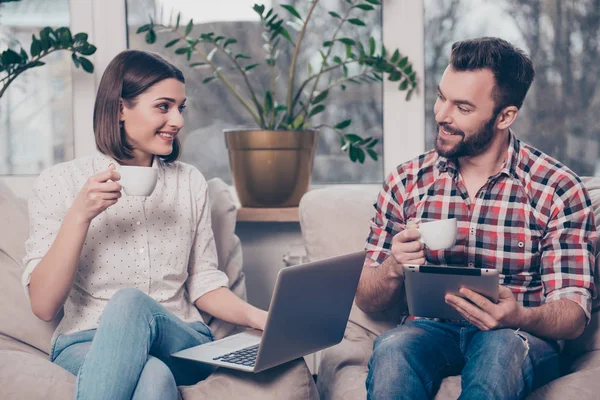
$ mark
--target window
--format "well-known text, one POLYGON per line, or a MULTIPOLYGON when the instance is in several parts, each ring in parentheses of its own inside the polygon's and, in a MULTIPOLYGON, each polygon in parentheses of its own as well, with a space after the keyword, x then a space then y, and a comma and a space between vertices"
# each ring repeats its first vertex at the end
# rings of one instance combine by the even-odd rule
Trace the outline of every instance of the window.
POLYGON ((597 1, 585 0, 562 1, 556 0, 526 1, 494 0, 425 0, 425 78, 426 148, 433 148, 436 128, 432 110, 436 94, 436 86, 448 62, 451 44, 458 40, 482 36, 499 36, 523 49, 532 59, 536 72, 536 77, 513 129, 519 138, 561 161, 581 176, 600 175, 599 151, 600 137, 600 125, 597 118, 600 113, 600 16, 597 1))
MULTIPOLYGON (((0 100, 0 175, 22 175, 37 174, 45 168, 73 157, 73 136, 71 80, 71 64, 70 53, 62 51, 51 54, 43 59, 45 66, 32 69, 22 74, 13 82, 0 100)), ((70 25, 69 0, 58 0, 50 2, 41 0, 20 1, 0 5, 0 50, 11 48, 19 49, 17 42, 29 51, 32 33, 38 35, 40 30, 46 26, 57 27, 70 25)))
MULTIPOLYGON (((212 5, 180 0, 127 0, 128 48, 148 50, 159 53, 182 69, 186 78, 186 89, 188 100, 186 114, 186 126, 182 132, 182 160, 197 166, 207 178, 219 177, 231 183, 228 159, 222 129, 256 126, 243 108, 219 81, 202 84, 203 79, 212 75, 212 71, 201 68, 190 68, 185 56, 174 55, 173 48, 165 49, 163 45, 174 37, 159 34, 159 39, 155 45, 145 44, 144 35, 136 34, 137 27, 148 22, 150 15, 164 22, 181 11, 185 23, 192 17, 195 23, 193 34, 198 35, 203 32, 213 32, 236 38, 239 42, 234 46, 262 64, 252 71, 255 90, 260 91, 260 87, 267 87, 270 78, 264 60, 262 31, 257 14, 251 9, 256 0, 230 0, 212 5)), ((351 117, 353 131, 365 136, 383 137, 383 84, 348 85, 344 93, 338 89, 329 95, 326 118, 314 120, 315 125, 326 122, 332 125, 351 117)), ((367 158, 364 164, 352 163, 346 153, 340 152, 340 140, 334 132, 322 128, 320 132, 313 172, 313 184, 348 183, 380 183, 383 178, 383 156, 377 162, 367 158)), ((345 0, 322 0, 310 24, 310 28, 304 39, 301 53, 297 65, 297 83, 307 76, 309 61, 315 70, 320 62, 320 55, 315 51, 331 34, 332 19, 326 11, 341 11, 347 4, 345 0)), ((380 42, 382 31, 381 14, 372 12, 360 15, 369 28, 348 27, 345 36, 357 38, 364 42, 371 34, 380 42)), ((292 49, 288 48, 278 59, 278 74, 277 89, 279 101, 283 103, 287 82, 287 75, 292 49)), ((302 0, 284 2, 295 6, 302 14, 306 13, 309 2, 302 0)), ((234 83, 242 88, 243 82, 240 76, 230 74, 234 83)), ((288 13, 282 9, 277 9, 278 14, 287 18, 288 13)), ((380 155, 383 147, 381 143, 378 147, 380 155)), ((269 8, 271 2, 262 2, 269 8)))

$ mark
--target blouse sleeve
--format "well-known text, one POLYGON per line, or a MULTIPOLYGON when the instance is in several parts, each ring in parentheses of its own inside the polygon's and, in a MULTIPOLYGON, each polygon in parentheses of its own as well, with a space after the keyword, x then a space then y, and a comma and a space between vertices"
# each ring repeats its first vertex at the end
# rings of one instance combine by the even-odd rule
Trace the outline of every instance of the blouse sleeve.
POLYGON ((192 192, 192 197, 196 199, 195 203, 196 211, 196 231, 189 260, 188 271, 189 275, 186 282, 186 286, 190 301, 194 302, 203 295, 211 291, 221 287, 228 287, 228 279, 225 273, 218 269, 218 261, 215 241, 211 226, 211 221, 210 204, 208 196, 208 186, 206 181, 199 171, 193 167, 190 176, 192 192))

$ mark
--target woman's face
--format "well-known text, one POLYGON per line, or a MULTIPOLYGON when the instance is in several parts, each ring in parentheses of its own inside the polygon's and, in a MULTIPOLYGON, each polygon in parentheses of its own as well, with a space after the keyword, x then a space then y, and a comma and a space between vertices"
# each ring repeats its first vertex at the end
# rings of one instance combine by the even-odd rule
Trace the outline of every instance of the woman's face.
POLYGON ((174 139, 184 124, 182 113, 185 107, 185 85, 174 78, 168 78, 157 83, 135 98, 131 108, 128 107, 127 101, 123 101, 121 112, 121 117, 126 135, 127 141, 133 148, 133 159, 126 161, 128 165, 151 166, 154 155, 166 156, 172 152, 174 139))

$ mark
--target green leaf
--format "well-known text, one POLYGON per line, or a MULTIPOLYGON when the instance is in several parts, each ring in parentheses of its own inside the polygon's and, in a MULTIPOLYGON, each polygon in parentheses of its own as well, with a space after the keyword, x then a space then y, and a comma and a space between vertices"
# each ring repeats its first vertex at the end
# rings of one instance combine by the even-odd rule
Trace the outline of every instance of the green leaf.
POLYGON ((223 48, 226 48, 228 45, 237 43, 237 40, 233 38, 230 38, 226 40, 223 45, 223 48))
POLYGON ((289 12, 294 16, 302 20, 302 17, 294 7, 290 5, 286 5, 284 4, 280 6, 285 9, 289 12))
POLYGON ((9 49, 4 51, 1 55, 1 59, 3 64, 17 64, 21 63, 21 56, 17 53, 11 49, 9 49))
POLYGON ((379 139, 373 139, 373 141, 367 145, 367 148, 373 148, 379 141, 379 139))
POLYGON ((407 89, 409 85, 409 81, 405 79, 399 86, 399 90, 403 91, 407 89))
POLYGON ((334 126, 335 129, 339 129, 341 130, 346 128, 351 125, 352 120, 350 119, 349 119, 341 122, 334 126))
POLYGON ((190 66, 188 67, 195 68, 193 67, 204 66, 208 64, 204 62, 195 62, 188 65, 190 66))
POLYGON ((259 66, 261 64, 257 63, 255 64, 254 64, 244 67, 244 71, 248 72, 249 71, 259 66))
POLYGON ((41 45, 43 52, 47 52, 51 46, 52 44, 52 40, 49 36, 50 31, 51 33, 51 28, 47 27, 40 31, 40 37, 41 45))
POLYGON ((29 64, 30 68, 32 68, 45 65, 46 63, 42 61, 38 61, 40 60, 36 61, 35 61, 29 64))
POLYGON ((191 19, 187 25, 185 31, 185 35, 188 36, 191 32, 193 28, 193 19, 191 19))
POLYGON ((354 146, 350 146, 349 149, 349 155, 352 162, 356 162, 357 158, 358 158, 357 154, 357 150, 354 146))
POLYGON ((324 111, 325 110, 325 106, 323 105, 317 105, 316 107, 312 108, 312 109, 308 115, 309 118, 315 115, 324 111))
POLYGON ((356 145, 358 145, 362 144, 363 140, 361 137, 355 134, 347 134, 343 136, 349 141, 356 145))
POLYGON ((76 53, 72 53, 72 55, 71 57, 76 68, 79 68, 81 64, 78 57, 76 53))
POLYGON ((390 60, 390 62, 394 64, 399 60, 400 56, 399 50, 397 49, 396 49, 392 56, 390 60))
POLYGON ((39 40, 32 35, 32 41, 30 49, 30 52, 32 57, 37 57, 41 52, 41 44, 39 40))
POLYGON ((338 56, 334 56, 333 61, 334 59, 334 63, 335 62, 339 64, 340 64, 344 61, 338 56))
POLYGON ((68 47, 72 45, 73 43, 73 38, 70 29, 69 29, 65 27, 61 27, 56 30, 56 33, 60 42, 60 45, 64 47, 68 47))
POLYGON ((361 20, 356 18, 347 19, 349 20, 347 21, 351 24, 358 26, 366 26, 366 24, 361 20))
POLYGON ((87 56, 93 55, 96 51, 97 50, 95 46, 88 43, 85 43, 85 44, 75 47, 75 50, 81 54, 87 56))
POLYGON ((370 56, 374 56, 376 49, 376 42, 374 38, 372 37, 370 37, 369 42, 369 54, 370 56))
POLYGON ((330 10, 329 15, 330 15, 335 18, 339 19, 343 19, 342 18, 338 13, 331 11, 330 10))
POLYGON ((243 54, 237 54, 234 58, 235 60, 240 59, 251 59, 251 57, 243 54))
POLYGON ((292 124, 292 129, 297 129, 304 124, 304 116, 301 114, 299 114, 296 118, 292 124))
POLYGON ((316 97, 312 100, 311 104, 314 104, 312 105, 322 102, 327 97, 329 92, 328 90, 325 90, 322 92, 316 97))
POLYGON ((82 32, 80 33, 75 34, 73 39, 75 43, 79 43, 79 44, 87 42, 88 38, 88 34, 82 32))
POLYGON ((321 44, 325 47, 329 47, 332 46, 333 42, 331 41, 326 41, 321 44))
POLYGON ((94 69, 94 67, 92 63, 87 59, 83 57, 79 57, 79 60, 84 71, 88 72, 89 73, 93 73, 94 69))
POLYGON ((165 44, 165 48, 166 48, 170 47, 174 45, 180 41, 180 38, 175 38, 177 39, 174 39, 165 44))
POLYGON ((175 30, 178 30, 179 28, 181 15, 180 11, 177 15, 176 23, 175 28, 175 30))
POLYGON ((397 67, 401 69, 405 67, 408 61, 408 56, 405 56, 398 62, 397 67))
POLYGON ((355 40, 348 38, 339 38, 338 41, 346 45, 348 45, 352 46, 356 45, 356 44, 355 40))
POLYGON ((362 164, 364 163, 365 159, 365 153, 362 149, 358 148, 357 149, 357 155, 358 161, 362 164))
POLYGON ((381 5, 380 1, 378 0, 364 0, 365 2, 375 5, 381 5))
POLYGON ((136 34, 140 34, 140 33, 148 31, 152 28, 152 24, 146 24, 141 26, 137 29, 136 34))
POLYGON ((186 54, 188 51, 188 47, 186 46, 187 47, 182 47, 178 48, 175 50, 175 54, 182 55, 182 54, 186 54))
POLYGON ((341 84, 340 87, 342 91, 345 91, 347 87, 347 86, 343 84, 341 84))
POLYGON ((272 111, 273 107, 273 99, 270 91, 267 90, 265 95, 264 108, 264 114, 267 115, 272 111))
POLYGON ((145 39, 147 43, 151 44, 155 43, 156 39, 156 32, 155 34, 154 30, 149 30, 146 34, 145 39))
POLYGON ((379 160, 378 159, 378 153, 371 149, 368 149, 366 150, 370 157, 375 161, 379 160))
POLYGON ((374 7, 370 5, 366 4, 359 4, 361 5, 357 5, 356 7, 362 10, 369 11, 374 10, 374 7))
POLYGON ((211 77, 207 77, 202 80, 202 83, 205 84, 210 82, 216 78, 213 76, 209 76, 211 77))

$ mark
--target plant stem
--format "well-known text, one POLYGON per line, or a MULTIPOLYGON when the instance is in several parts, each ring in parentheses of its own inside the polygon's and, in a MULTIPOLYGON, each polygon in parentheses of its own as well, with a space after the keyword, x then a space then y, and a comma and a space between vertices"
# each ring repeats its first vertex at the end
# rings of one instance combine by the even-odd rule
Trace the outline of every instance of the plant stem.
MULTIPOLYGON (((325 63, 328 58, 331 55, 336 38, 343 25, 347 20, 351 12, 355 7, 353 4, 346 12, 344 16, 340 22, 333 35, 331 41, 330 39, 331 44, 321 66, 321 68, 317 76, 311 91, 310 92, 309 98, 306 104, 309 105, 313 99, 320 77, 324 71, 325 63)), ((308 113, 307 109, 305 112, 308 113)))
MULTIPOLYGON (((249 90, 252 100, 256 107, 257 111, 260 111, 260 104, 248 78, 246 73, 241 66, 234 57, 231 56, 231 54, 226 52, 224 48, 222 48, 216 44, 213 45, 229 58, 232 63, 236 66, 236 68, 241 74, 249 90)), ((266 128, 265 120, 263 114, 259 112, 260 122, 260 128, 266 128)))
MULTIPOLYGON (((289 74, 288 79, 287 102, 287 115, 290 116, 292 115, 292 108, 293 106, 292 101, 294 82, 296 63, 298 57, 300 46, 308 24, 312 14, 317 5, 319 0, 314 0, 305 19, 302 29, 299 34, 297 39, 296 44, 290 66, 289 74)), ((290 123, 293 121, 291 119, 290 123)))
POLYGON ((32 68, 28 66, 38 61, 49 54, 55 51, 60 50, 70 50, 68 49, 53 49, 42 54, 37 57, 33 58, 26 64, 16 70, 13 74, 9 73, 5 78, 0 79, 0 83, 2 83, 2 89, 0 89, 0 98, 2 98, 8 87, 20 74, 32 68))

